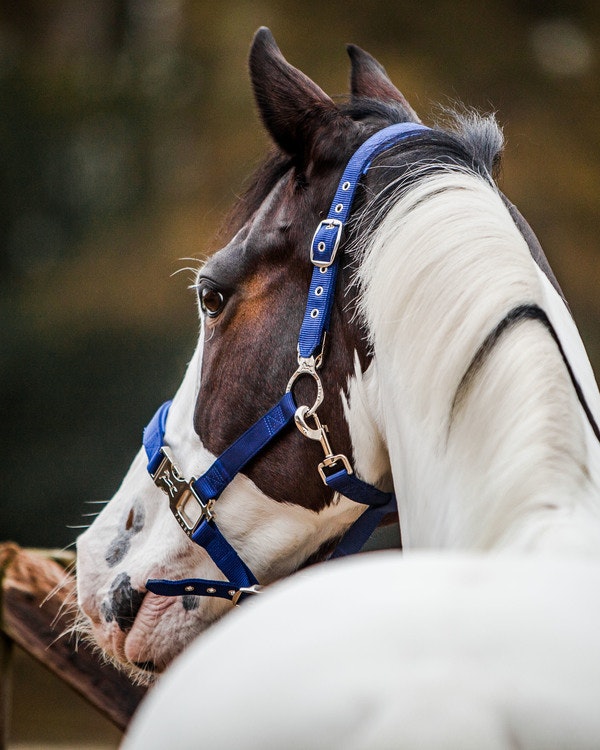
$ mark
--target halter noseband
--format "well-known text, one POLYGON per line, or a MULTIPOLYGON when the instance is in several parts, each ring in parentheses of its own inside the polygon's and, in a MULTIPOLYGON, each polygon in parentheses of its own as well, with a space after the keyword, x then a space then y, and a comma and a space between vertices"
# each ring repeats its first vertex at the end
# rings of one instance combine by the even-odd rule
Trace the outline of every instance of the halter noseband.
POLYGON ((323 347, 332 308, 339 262, 338 251, 344 226, 349 216, 358 183, 376 156, 400 141, 429 129, 416 123, 401 123, 384 128, 365 141, 349 160, 339 183, 327 218, 320 222, 312 240, 310 254, 313 270, 304 317, 298 339, 298 368, 291 377, 281 400, 220 455, 202 476, 187 480, 181 475, 163 442, 170 401, 160 407, 144 431, 143 443, 148 459, 148 471, 155 485, 167 494, 171 511, 187 536, 206 550, 228 581, 199 579, 169 580, 151 579, 146 582, 147 590, 163 596, 194 595, 224 598, 236 604, 260 589, 258 581, 217 527, 214 507, 221 493, 246 464, 259 453, 293 420, 304 437, 321 442, 325 456, 317 468, 324 483, 335 491, 367 507, 346 533, 330 557, 335 558, 359 551, 385 515, 397 509, 394 494, 384 492, 357 478, 346 455, 334 454, 329 443, 327 426, 321 423, 316 412, 323 400, 324 393, 318 371, 323 361, 323 347), (313 377, 318 387, 315 404, 296 406, 292 391, 294 383, 303 376, 313 377))

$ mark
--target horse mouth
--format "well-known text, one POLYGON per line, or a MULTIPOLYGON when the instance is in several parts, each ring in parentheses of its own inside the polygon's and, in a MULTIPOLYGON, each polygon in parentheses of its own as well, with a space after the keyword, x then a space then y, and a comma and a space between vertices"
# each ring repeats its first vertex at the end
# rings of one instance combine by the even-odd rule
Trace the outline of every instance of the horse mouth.
POLYGON ((147 591, 136 614, 122 641, 122 654, 127 665, 131 665, 146 672, 159 672, 163 670, 176 654, 173 650, 173 640, 168 637, 168 633, 162 633, 163 629, 157 629, 157 622, 161 622, 165 614, 176 602, 176 598, 163 597, 147 591))

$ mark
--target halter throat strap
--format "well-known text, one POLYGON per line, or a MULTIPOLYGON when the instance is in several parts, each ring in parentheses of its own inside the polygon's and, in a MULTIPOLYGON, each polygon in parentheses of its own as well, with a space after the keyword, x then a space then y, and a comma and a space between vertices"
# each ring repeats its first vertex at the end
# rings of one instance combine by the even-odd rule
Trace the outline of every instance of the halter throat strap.
POLYGON ((236 604, 260 589, 257 579, 220 531, 215 522, 214 506, 223 490, 243 467, 281 433, 293 419, 305 437, 321 441, 326 456, 318 468, 324 482, 330 488, 367 508, 345 534, 331 557, 338 557, 359 551, 385 515, 397 510, 394 493, 386 493, 356 477, 347 457, 333 454, 329 444, 327 427, 319 422, 316 411, 323 398, 323 390, 317 370, 322 364, 324 338, 328 329, 335 290, 341 242, 345 223, 348 219, 359 182, 376 156, 403 140, 430 130, 418 123, 400 123, 380 130, 364 142, 350 159, 340 180, 327 217, 319 224, 311 242, 310 255, 313 271, 305 312, 298 340, 298 370, 292 375, 285 394, 280 401, 219 456, 202 476, 187 481, 179 471, 164 445, 166 422, 171 402, 167 402, 160 407, 145 430, 143 442, 148 458, 148 470, 155 484, 168 496, 171 510, 182 529, 192 540, 204 548, 228 580, 187 579, 175 581, 151 578, 146 584, 147 590, 163 596, 184 595, 210 596, 227 599, 236 604), (311 407, 296 405, 292 392, 293 383, 304 374, 316 379, 318 390, 317 402, 311 407), (310 417, 314 422, 314 428, 307 423, 310 417))

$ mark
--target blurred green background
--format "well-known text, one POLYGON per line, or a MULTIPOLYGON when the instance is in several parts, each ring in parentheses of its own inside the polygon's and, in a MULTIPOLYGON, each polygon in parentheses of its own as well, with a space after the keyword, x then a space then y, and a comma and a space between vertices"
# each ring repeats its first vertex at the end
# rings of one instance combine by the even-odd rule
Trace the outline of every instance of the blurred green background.
POLYGON ((354 42, 375 54, 427 123, 436 114, 436 104, 462 103, 497 113, 508 140, 501 186, 533 226, 567 295, 596 369, 600 372, 600 251, 598 210, 600 189, 600 4, 595 0, 453 0, 370 2, 364 0, 221 2, 166 0, 23 0, 0 3, 0 194, 0 266, 2 457, 0 536, 27 545, 64 546, 75 538, 87 501, 111 497, 140 443, 141 429, 160 402, 174 393, 197 337, 195 302, 187 288, 190 272, 174 273, 215 248, 215 233, 244 181, 264 152, 266 140, 255 116, 246 69, 246 54, 254 31, 261 23, 271 27, 285 56, 333 95, 347 92, 348 61, 343 44, 354 42))

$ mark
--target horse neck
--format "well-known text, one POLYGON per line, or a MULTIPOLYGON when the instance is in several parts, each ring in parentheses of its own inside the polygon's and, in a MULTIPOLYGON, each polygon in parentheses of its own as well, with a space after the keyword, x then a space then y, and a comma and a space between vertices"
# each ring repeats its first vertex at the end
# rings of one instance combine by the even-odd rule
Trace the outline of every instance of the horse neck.
POLYGON ((526 245, 495 190, 480 177, 456 170, 424 178, 394 204, 364 251, 359 274, 362 292, 361 304, 377 363, 379 427, 389 454, 405 546, 506 547, 600 547, 598 447, 590 433, 560 351, 547 328, 538 320, 527 319, 507 328, 486 352, 481 345, 509 312, 522 305, 544 306, 547 292, 526 245))

